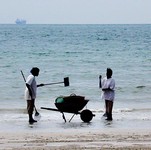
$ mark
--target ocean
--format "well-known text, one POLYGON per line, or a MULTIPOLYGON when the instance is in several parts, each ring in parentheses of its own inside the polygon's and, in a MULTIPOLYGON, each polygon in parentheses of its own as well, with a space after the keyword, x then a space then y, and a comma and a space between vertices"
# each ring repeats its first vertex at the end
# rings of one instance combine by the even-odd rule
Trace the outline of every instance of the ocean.
MULTIPOLYGON (((26 78, 28 76, 32 67, 36 67, 40 68, 40 74, 36 79, 38 84, 45 83, 63 82, 65 77, 69 77, 70 86, 64 87, 63 83, 41 87, 38 88, 36 103, 36 106, 42 117, 40 121, 33 126, 32 125, 32 130, 42 130, 47 129, 51 131, 62 130, 62 128, 67 130, 71 128, 73 129, 80 128, 84 130, 99 128, 101 129, 108 128, 150 128, 151 120, 151 42, 151 25, 144 24, 140 25, 27 25, 22 25, 0 24, 0 70, 1 82, 0 99, 0 130, 12 130, 12 128, 19 130, 30 130, 31 128, 28 124, 28 117, 26 111, 26 102, 24 99, 25 84, 20 71, 22 70, 26 78), (91 110, 96 115, 93 119, 90 124, 83 123, 78 114, 73 118, 72 122, 64 124, 61 113, 57 112, 39 109, 42 107, 56 108, 54 104, 56 98, 60 96, 68 96, 72 94, 84 96, 89 100, 86 108, 91 110), (102 117, 104 110, 104 102, 101 98, 101 89, 99 89, 99 75, 105 76, 107 66, 113 69, 113 77, 116 83, 116 93, 113 111, 113 121, 109 123, 103 120, 102 117)), ((68 119, 73 114, 66 114, 68 119)))

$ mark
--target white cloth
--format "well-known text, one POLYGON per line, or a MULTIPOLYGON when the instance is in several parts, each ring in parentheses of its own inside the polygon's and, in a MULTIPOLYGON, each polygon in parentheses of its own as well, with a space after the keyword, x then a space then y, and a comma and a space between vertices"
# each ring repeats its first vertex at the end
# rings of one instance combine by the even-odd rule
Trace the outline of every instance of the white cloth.
MULTIPOLYGON (((27 78, 26 83, 26 84, 30 85, 32 93, 32 98, 35 99, 36 97, 37 88, 37 84, 35 78, 31 73, 27 78)), ((27 87, 26 86, 25 93, 25 99, 27 100, 31 100, 31 96, 29 95, 29 91, 27 87)))
POLYGON ((107 100, 114 101, 115 95, 115 80, 112 78, 107 79, 107 77, 103 78, 101 85, 102 83, 102 89, 106 89, 109 88, 112 90, 103 91, 102 95, 102 99, 107 100))

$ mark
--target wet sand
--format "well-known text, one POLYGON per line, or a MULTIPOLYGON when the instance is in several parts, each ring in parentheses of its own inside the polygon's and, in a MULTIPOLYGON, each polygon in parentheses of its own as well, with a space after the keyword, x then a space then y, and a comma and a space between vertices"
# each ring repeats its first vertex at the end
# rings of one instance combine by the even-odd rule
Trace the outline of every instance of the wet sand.
POLYGON ((139 129, 135 130, 129 129, 107 129, 103 131, 97 130, 88 131, 76 130, 76 132, 72 130, 60 132, 56 132, 36 131, 26 131, 12 132, 14 131, 8 132, 4 131, 6 132, 1 131, 0 134, 0 149, 5 150, 9 149, 10 150, 70 150, 68 149, 77 150, 113 150, 111 149, 118 150, 122 150, 120 149, 129 150, 151 150, 151 131, 144 129, 139 130, 139 129))

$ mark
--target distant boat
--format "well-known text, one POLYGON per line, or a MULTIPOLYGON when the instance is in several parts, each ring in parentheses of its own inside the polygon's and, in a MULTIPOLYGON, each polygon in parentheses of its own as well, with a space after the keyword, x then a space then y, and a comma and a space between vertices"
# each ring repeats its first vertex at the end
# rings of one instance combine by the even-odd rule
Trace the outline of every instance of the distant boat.
POLYGON ((21 25, 26 24, 26 20, 22 19, 16 19, 15 23, 21 25))

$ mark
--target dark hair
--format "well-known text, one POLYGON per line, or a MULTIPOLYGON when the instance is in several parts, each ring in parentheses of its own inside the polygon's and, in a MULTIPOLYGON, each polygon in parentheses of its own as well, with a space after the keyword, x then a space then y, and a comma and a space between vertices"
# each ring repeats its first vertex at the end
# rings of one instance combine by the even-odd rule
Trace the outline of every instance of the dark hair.
POLYGON ((112 76, 113 71, 111 70, 113 69, 107 68, 107 72, 112 76))
POLYGON ((30 72, 31 72, 34 76, 36 72, 36 74, 41 70, 39 68, 35 67, 33 67, 30 72))

